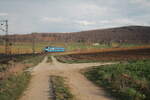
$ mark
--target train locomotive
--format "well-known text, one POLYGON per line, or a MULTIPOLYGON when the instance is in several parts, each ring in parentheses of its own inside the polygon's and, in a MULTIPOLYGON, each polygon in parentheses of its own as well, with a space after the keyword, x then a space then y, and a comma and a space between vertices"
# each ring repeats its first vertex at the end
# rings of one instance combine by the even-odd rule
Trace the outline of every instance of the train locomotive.
POLYGON ((65 48, 61 47, 48 46, 44 48, 44 52, 65 52, 65 48))

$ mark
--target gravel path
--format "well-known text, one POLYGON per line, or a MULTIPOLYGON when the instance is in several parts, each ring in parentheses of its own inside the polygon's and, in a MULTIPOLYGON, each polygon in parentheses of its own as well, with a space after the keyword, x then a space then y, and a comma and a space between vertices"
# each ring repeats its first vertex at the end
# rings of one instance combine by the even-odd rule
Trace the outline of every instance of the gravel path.
POLYGON ((19 99, 22 100, 50 100, 49 97, 49 75, 56 75, 65 77, 66 81, 66 82, 69 86, 73 95, 74 95, 76 100, 113 100, 113 98, 108 95, 107 94, 103 89, 96 86, 84 77, 80 72, 81 69, 88 68, 88 67, 102 65, 111 64, 113 63, 89 63, 71 64, 61 63, 57 61, 54 57, 52 57, 52 61, 54 61, 50 64, 51 63, 46 63, 47 57, 42 61, 44 62, 41 63, 33 69, 32 75, 33 75, 29 85, 27 89, 24 93, 24 95, 19 99))

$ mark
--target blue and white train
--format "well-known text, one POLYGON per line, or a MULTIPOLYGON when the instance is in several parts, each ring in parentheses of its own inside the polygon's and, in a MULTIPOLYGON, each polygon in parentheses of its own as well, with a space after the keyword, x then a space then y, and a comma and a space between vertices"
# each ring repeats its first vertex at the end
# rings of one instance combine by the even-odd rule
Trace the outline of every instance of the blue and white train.
POLYGON ((44 52, 65 52, 65 48, 61 47, 48 46, 44 48, 44 52))

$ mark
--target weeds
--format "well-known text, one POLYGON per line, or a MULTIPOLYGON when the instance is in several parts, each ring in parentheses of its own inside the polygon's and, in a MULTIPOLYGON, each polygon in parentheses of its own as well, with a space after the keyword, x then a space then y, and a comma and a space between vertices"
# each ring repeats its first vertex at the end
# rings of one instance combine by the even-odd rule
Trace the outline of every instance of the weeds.
POLYGON ((52 88, 53 92, 52 90, 54 98, 52 99, 57 100, 73 100, 73 96, 70 92, 70 90, 69 90, 67 85, 65 83, 63 78, 59 76, 50 76, 52 88))
POLYGON ((48 60, 47 61, 48 63, 52 62, 51 55, 48 55, 48 60))
POLYGON ((3 72, 7 70, 8 68, 9 67, 5 64, 0 64, 0 72, 3 72))
MULTIPOLYGON (((8 77, 3 79, 4 80, 0 80, 0 100, 17 100, 20 96, 26 87, 29 82, 30 78, 30 73, 26 71, 20 71, 22 72, 11 73, 9 77, 8 75, 8 77)), ((20 56, 14 59, 16 59, 15 61, 20 63, 24 63, 25 65, 28 64, 28 66, 26 68, 34 66, 38 64, 44 57, 45 56, 39 55, 41 56, 36 56, 30 55, 32 56, 20 56)), ((0 71, 6 71, 6 69, 8 69, 4 64, 3 66, 5 67, 0 67, 0 71)))
POLYGON ((98 85, 103 86, 108 90, 110 91, 113 96, 114 96, 119 100, 150 100, 150 64, 150 60, 144 60, 140 61, 134 61, 130 62, 127 64, 108 65, 104 66, 96 67, 89 69, 85 72, 85 76, 89 79, 91 80, 98 85))
POLYGON ((25 72, 23 73, 22 73, 15 75, 10 76, 9 78, 4 80, 0 81, 0 100, 17 100, 21 94, 22 92, 26 87, 30 79, 30 74, 26 72, 25 72))

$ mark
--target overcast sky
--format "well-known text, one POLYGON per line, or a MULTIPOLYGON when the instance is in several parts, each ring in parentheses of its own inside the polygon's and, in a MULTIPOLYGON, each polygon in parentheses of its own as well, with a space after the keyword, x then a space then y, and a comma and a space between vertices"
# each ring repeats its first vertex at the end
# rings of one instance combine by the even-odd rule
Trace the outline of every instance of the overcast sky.
POLYGON ((144 25, 149 26, 150 24, 150 0, 0 0, 0 19, 5 19, 6 17, 9 21, 9 32, 12 33, 17 33, 24 34, 22 33, 41 32, 71 32, 85 30, 97 29, 102 28, 106 28, 122 26, 133 25, 144 25))

